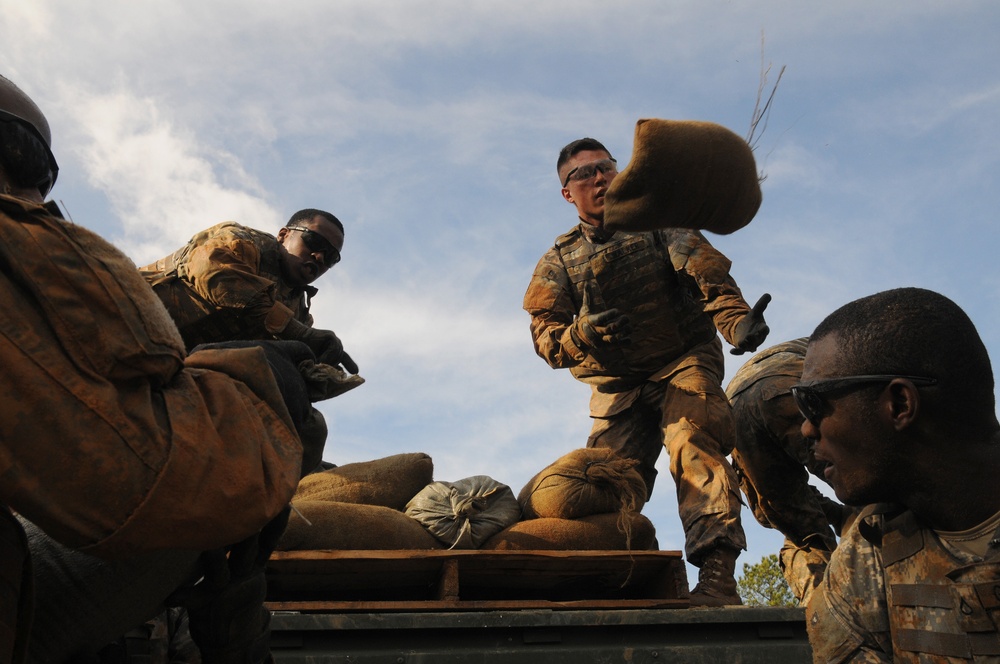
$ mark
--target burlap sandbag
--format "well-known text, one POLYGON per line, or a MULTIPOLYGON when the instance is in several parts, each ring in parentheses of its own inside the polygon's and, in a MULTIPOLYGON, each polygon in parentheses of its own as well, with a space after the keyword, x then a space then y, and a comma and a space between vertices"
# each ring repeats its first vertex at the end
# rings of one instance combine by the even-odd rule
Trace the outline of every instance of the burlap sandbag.
POLYGON ((481 550, 649 550, 655 548, 655 529, 651 521, 643 515, 635 512, 622 514, 598 514, 576 519, 539 518, 517 523, 495 535, 480 546, 481 550))
POLYGON ((316 549, 359 550, 440 549, 441 545, 417 522, 399 511, 382 506, 307 500, 297 500, 292 503, 294 508, 291 513, 287 527, 277 546, 277 550, 312 550, 316 549))
POLYGON ((635 467, 638 462, 618 457, 613 450, 603 448, 581 448, 566 454, 534 476, 522 489, 517 498, 522 510, 522 519, 545 518, 573 519, 596 514, 640 511, 645 501, 646 490, 644 481, 635 467))
POLYGON ((348 464, 306 476, 300 482, 293 500, 329 501, 383 506, 399 511, 404 510, 407 504, 416 494, 433 481, 433 463, 431 457, 424 453, 403 453, 375 460, 348 464))
POLYGON ((705 230, 720 234, 731 233, 749 224, 759 208, 762 198, 753 152, 745 140, 725 127, 711 122, 687 120, 640 119, 636 125, 632 159, 629 164, 612 182, 605 196, 604 224, 607 229, 636 232, 671 227, 705 230))

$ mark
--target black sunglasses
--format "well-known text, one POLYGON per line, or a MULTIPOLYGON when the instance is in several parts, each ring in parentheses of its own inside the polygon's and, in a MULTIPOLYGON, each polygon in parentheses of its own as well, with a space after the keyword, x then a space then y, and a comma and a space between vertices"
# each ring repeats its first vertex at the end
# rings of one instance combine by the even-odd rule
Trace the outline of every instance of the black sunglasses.
POLYGON ((888 383, 896 379, 906 379, 918 386, 927 386, 936 384, 938 380, 934 378, 900 375, 857 375, 823 380, 811 381, 794 385, 789 389, 802 416, 817 428, 828 409, 828 400, 822 395, 837 392, 845 392, 860 389, 865 386, 878 383, 888 383))
POLYGON ((311 251, 321 253, 325 264, 328 268, 340 262, 341 258, 339 250, 330 243, 324 236, 319 233, 309 229, 300 227, 292 227, 288 226, 287 229, 301 232, 303 241, 307 248, 311 251))
POLYGON ((18 124, 30 132, 40 143, 47 153, 49 165, 49 173, 34 184, 41 194, 43 198, 50 192, 56 181, 59 169, 54 156, 47 142, 40 132, 34 125, 22 118, 0 109, 0 121, 7 122, 13 122, 18 124))
POLYGON ((613 173, 617 173, 617 161, 613 158, 607 158, 579 166, 569 171, 565 180, 562 186, 567 186, 569 181, 581 181, 590 179, 599 171, 604 174, 613 173))

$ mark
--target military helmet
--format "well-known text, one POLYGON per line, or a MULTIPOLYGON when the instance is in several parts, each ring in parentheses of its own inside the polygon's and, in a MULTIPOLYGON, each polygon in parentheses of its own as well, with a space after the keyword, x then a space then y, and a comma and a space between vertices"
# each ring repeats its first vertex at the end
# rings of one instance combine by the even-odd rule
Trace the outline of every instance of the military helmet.
POLYGON ((56 180, 58 173, 58 166, 51 149, 51 132, 46 118, 33 100, 8 79, 0 74, 0 122, 17 124, 32 135, 46 152, 48 163, 47 173, 41 176, 34 182, 30 183, 38 188, 43 197, 50 191, 56 180))

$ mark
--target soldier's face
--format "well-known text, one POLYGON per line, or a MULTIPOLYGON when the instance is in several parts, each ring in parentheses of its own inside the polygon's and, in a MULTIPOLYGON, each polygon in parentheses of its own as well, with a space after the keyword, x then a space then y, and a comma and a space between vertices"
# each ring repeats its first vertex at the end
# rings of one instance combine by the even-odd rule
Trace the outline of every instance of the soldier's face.
MULTIPOLYGON (((604 200, 607 189, 617 173, 600 169, 596 169, 593 176, 582 180, 570 180, 562 189, 562 194, 565 199, 576 207, 579 217, 592 225, 601 226, 604 218, 604 200)), ((561 181, 565 181, 568 173, 580 167, 610 159, 610 154, 600 150, 583 150, 570 158, 560 171, 561 181)))
MULTIPOLYGON (((284 277, 291 286, 304 286, 312 283, 326 272, 331 266, 329 249, 319 238, 309 237, 301 230, 294 230, 284 226, 278 233, 277 238, 285 251, 283 257, 284 277)), ((317 234, 339 254, 343 247, 344 235, 337 226, 322 216, 317 216, 307 221, 296 222, 293 226, 317 234)))
MULTIPOLYGON (((888 482, 892 475, 892 463, 890 459, 890 441, 881 434, 871 391, 885 388, 878 385, 870 389, 839 394, 831 393, 824 396, 825 406, 818 421, 804 420, 801 429, 802 436, 815 441, 813 451, 816 461, 827 464, 823 475, 842 502, 849 505, 862 505, 890 500, 888 482)), ((841 353, 838 335, 832 334, 810 344, 805 360, 801 382, 838 378, 844 374, 836 368, 841 353)))

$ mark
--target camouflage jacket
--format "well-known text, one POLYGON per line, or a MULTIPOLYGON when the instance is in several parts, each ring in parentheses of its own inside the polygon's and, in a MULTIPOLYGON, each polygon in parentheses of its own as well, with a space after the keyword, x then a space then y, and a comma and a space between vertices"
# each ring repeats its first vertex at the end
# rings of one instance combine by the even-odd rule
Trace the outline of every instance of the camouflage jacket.
POLYGON ((1000 641, 997 630, 1000 606, 1000 531, 994 536, 984 559, 945 547, 933 531, 921 525, 913 513, 884 505, 866 507, 839 545, 831 560, 819 593, 815 593, 807 610, 807 624, 815 662, 929 662, 1000 661, 1000 641))
POLYGON ((57 210, 0 194, 0 346, 4 377, 0 385, 0 552, 0 661, 12 648, 12 636, 27 628, 16 604, 24 597, 17 568, 24 568, 27 550, 22 531, 4 505, 35 524, 60 543, 99 557, 118 558, 161 549, 209 550, 241 540, 256 532, 287 505, 299 479, 303 449, 262 349, 256 348, 209 350, 186 356, 181 338, 166 311, 125 255, 97 235, 57 216, 57 210))
MULTIPOLYGON (((750 309, 729 272, 731 262, 696 231, 672 229, 642 233, 616 233, 603 243, 591 241, 582 224, 560 237, 538 262, 524 298, 523 307, 531 316, 530 328, 536 352, 553 368, 568 368, 576 378, 608 393, 628 391, 670 366, 676 371, 687 357, 692 363, 701 363, 695 349, 710 347, 718 330, 731 343, 733 330, 750 309), (601 350, 600 354, 583 350, 574 341, 569 329, 579 315, 616 308, 629 317, 633 329, 631 345, 601 350)), ((723 358, 709 358, 714 368, 723 358)))
POLYGON ((188 349, 198 344, 234 340, 270 339, 293 317, 311 326, 309 300, 317 291, 314 287, 295 288, 283 283, 278 242, 272 235, 231 222, 223 222, 197 234, 183 248, 139 270, 161 299, 175 321, 188 349))

